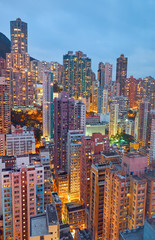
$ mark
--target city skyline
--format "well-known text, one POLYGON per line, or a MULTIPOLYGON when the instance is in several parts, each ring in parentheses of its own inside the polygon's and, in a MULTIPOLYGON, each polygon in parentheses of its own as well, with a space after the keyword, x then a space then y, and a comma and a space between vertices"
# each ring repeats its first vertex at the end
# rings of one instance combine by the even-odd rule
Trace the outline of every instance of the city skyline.
POLYGON ((152 0, 145 2, 137 1, 123 2, 120 0, 100 1, 95 5, 93 1, 89 2, 78 1, 78 3, 74 3, 69 0, 56 2, 46 0, 43 5, 43 1, 38 2, 34 1, 32 2, 28 1, 20 7, 18 0, 11 3, 7 1, 0 3, 1 13, 0 19, 3 24, 0 31, 6 35, 10 40, 9 26, 9 22, 19 16, 24 22, 28 23, 28 53, 33 57, 40 60, 63 62, 63 56, 68 50, 76 51, 80 50, 86 53, 92 60, 92 69, 97 75, 98 62, 109 62, 113 64, 113 82, 116 78, 116 58, 120 56, 123 53, 128 59, 128 69, 127 78, 132 75, 136 78, 142 77, 143 78, 150 75, 154 78, 155 74, 154 66, 155 60, 155 55, 153 49, 154 42, 153 23, 154 18, 153 13, 155 8, 155 4, 152 0), (144 13, 149 11, 149 19, 144 13), (9 14, 2 14, 6 12, 9 14))
MULTIPOLYGON (((148 76, 142 77, 148 66, 155 63, 149 55, 149 62, 146 56, 138 57, 136 63, 132 62, 138 71, 138 64, 143 62, 144 66, 141 66, 141 78, 136 77, 133 72, 130 77, 131 67, 130 48, 134 49, 132 41, 128 46, 127 40, 124 44, 115 37, 109 44, 116 41, 118 46, 127 47, 112 60, 107 59, 97 60, 97 54, 104 55, 102 50, 106 49, 104 57, 112 57, 117 53, 106 43, 92 46, 92 41, 100 41, 97 34, 91 39, 88 33, 94 34, 94 27, 98 31, 103 22, 96 22, 102 11, 98 9, 98 15, 96 20, 96 6, 102 7, 101 0, 93 7, 92 3, 85 0, 81 6, 81 0, 72 4, 70 0, 55 2, 45 0, 41 13, 37 10, 41 5, 34 0, 30 7, 28 0, 26 5, 21 8, 18 0, 14 0, 13 10, 16 15, 16 19, 12 18, 10 13, 10 41, 0 32, 0 197, 0 240, 52 240, 56 239, 65 240, 131 240, 153 240, 155 235, 155 78, 148 76), (53 2, 53 18, 58 19, 53 26, 55 33, 52 37, 51 22, 48 17, 53 2), (59 14, 56 10, 58 6, 66 14, 72 12, 68 17, 67 22, 76 12, 73 22, 66 23, 66 16, 59 14), (61 25, 64 16, 62 35, 61 41, 53 43, 57 38, 58 25, 61 25), (52 50, 54 54, 52 59, 41 61, 35 54, 50 56, 52 50), (90 22, 87 31, 75 38, 79 31, 83 32, 87 22, 81 24, 83 17, 90 22), (21 9, 21 14, 29 8, 28 17, 18 15, 17 11, 21 9), (77 46, 74 52, 72 45, 85 46, 87 41, 87 46, 84 50, 77 46), (62 54, 63 63, 54 57, 60 58, 55 50, 62 54), (94 72, 93 57, 97 62, 97 68, 94 72), (94 10, 91 19, 88 13, 90 9, 94 10), (38 22, 33 21, 38 13, 39 18, 38 22), (44 46, 40 45, 47 36, 44 46), (34 13, 31 19, 28 18, 30 13, 34 13), (78 16, 78 28, 75 22, 78 16), (49 46, 47 42, 52 39, 49 46), (45 53, 48 48, 49 54, 45 53), (35 1, 36 7, 33 11, 35 1), (49 29, 48 34, 44 33, 49 29), (35 46, 33 41, 35 36, 35 46)), ((121 0, 109 0, 117 12, 113 17, 116 21, 115 25, 119 25, 116 15, 122 18, 119 28, 123 26, 124 40, 131 31, 126 28, 126 18, 131 13, 130 20, 133 21, 133 16, 129 6, 134 4, 128 4, 128 0, 122 5, 118 4, 121 0), (128 7, 127 12, 121 12, 124 6, 128 7)), ((144 34, 147 38, 146 25, 142 21, 144 34)), ((145 39, 140 38, 145 42, 145 46, 151 47, 145 39)), ((103 0, 105 8, 110 5, 103 0)), ((143 10, 134 8, 135 13, 143 10)), ((136 35, 134 46, 138 44, 136 35)), ((1 9, 9 14, 9 10, 1 9)), ((150 6, 152 0, 148 0, 150 6)), ((142 11, 145 19, 145 12, 142 11)), ((151 69, 148 75, 152 74, 151 69)))

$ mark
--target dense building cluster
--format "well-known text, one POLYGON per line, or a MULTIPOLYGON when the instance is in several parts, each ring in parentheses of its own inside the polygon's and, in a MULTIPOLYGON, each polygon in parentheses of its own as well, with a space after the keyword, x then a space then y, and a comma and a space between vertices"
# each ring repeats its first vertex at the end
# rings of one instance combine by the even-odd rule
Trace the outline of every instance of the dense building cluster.
POLYGON ((90 240, 149 239, 155 239, 155 79, 150 76, 143 79, 136 79, 132 76, 127 78, 127 68, 128 58, 122 54, 117 60, 116 69, 116 82, 112 77, 113 64, 100 62, 98 67, 97 78, 91 67, 91 59, 81 51, 74 52, 70 51, 63 56, 63 65, 53 61, 49 62, 32 59, 28 53, 27 36, 27 24, 18 18, 10 23, 11 33, 11 52, 6 54, 6 59, 0 57, 0 240, 43 240, 55 239, 68 240, 73 239, 80 240, 85 239, 90 240), (37 124, 37 120, 32 126, 27 120, 27 126, 13 125, 11 121, 11 110, 21 113, 22 120, 26 112, 30 115, 35 111, 42 111, 42 125, 37 124))

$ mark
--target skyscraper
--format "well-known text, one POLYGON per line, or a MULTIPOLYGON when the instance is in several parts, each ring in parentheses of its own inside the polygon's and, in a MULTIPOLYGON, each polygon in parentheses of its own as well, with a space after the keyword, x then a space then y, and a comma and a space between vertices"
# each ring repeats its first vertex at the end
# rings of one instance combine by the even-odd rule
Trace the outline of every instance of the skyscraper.
POLYGON ((155 162, 155 119, 152 119, 151 129, 151 133, 150 146, 149 161, 150 164, 154 162, 155 162))
POLYGON ((124 95, 125 91, 125 82, 127 75, 127 61, 128 59, 124 57, 123 53, 119 58, 117 58, 116 74, 116 82, 119 86, 119 95, 124 95))
POLYGON ((50 62, 51 67, 51 71, 53 74, 53 82, 55 83, 62 84, 63 70, 63 65, 60 64, 56 62, 50 62))
POLYGON ((98 113, 102 113, 103 99, 103 87, 101 84, 98 88, 97 95, 97 109, 98 113))
POLYGON ((20 53, 24 52, 22 53, 24 53, 28 51, 27 46, 27 23, 23 22, 20 18, 17 18, 16 21, 11 21, 10 24, 11 41, 11 47, 12 51, 20 53))
POLYGON ((0 156, 4 156, 5 154, 5 134, 0 134, 0 156))
POLYGON ((119 171, 119 167, 115 166, 110 167, 112 168, 107 168, 105 174, 104 201, 104 205, 103 226, 103 238, 101 239, 105 239, 110 240, 110 239, 117 240, 119 235, 119 230, 124 230, 128 228, 128 217, 127 219, 128 213, 129 201, 130 181, 130 177, 124 174, 123 172, 119 171))
POLYGON ((82 202, 85 206, 89 205, 90 201, 90 173, 92 162, 92 154, 91 156, 92 150, 92 140, 90 136, 85 136, 82 138, 81 149, 80 166, 80 198, 82 202))
POLYGON ((68 54, 64 55, 63 58, 63 89, 68 93, 70 97, 73 96, 77 98, 81 97, 88 98, 90 97, 91 87, 91 59, 86 56, 86 54, 84 54, 80 51, 76 52, 74 56, 73 51, 69 51, 68 54))
POLYGON ((131 176, 130 183, 130 189, 129 208, 129 229, 134 229, 138 227, 139 226, 144 225, 145 215, 146 202, 147 190, 147 183, 146 179, 140 177, 135 175, 136 176, 131 176))
POLYGON ((110 90, 112 83, 112 64, 106 62, 105 65, 105 88, 109 90, 110 90))
POLYGON ((80 197, 82 202, 85 206, 89 206, 90 202, 91 193, 90 190, 90 179, 91 165, 97 163, 99 163, 101 160, 101 152, 109 149, 109 143, 108 136, 103 135, 100 133, 93 133, 92 136, 83 136, 82 139, 81 148, 80 167, 80 197))
POLYGON ((128 97, 120 96, 115 96, 111 98, 111 102, 114 104, 118 104, 119 106, 118 115, 119 119, 123 119, 126 115, 127 117, 127 113, 129 109, 129 102, 128 97))
POLYGON ((0 77, 0 134, 8 134, 11 129, 11 116, 10 99, 10 90, 9 85, 5 78, 4 77, 0 77))
POLYGON ((68 131, 67 142, 67 170, 69 177, 69 193, 70 199, 71 201, 80 200, 80 162, 81 148, 82 138, 84 135, 84 131, 82 130, 70 130, 68 131))
POLYGON ((90 186, 91 184, 90 195, 90 199, 89 224, 89 228, 92 235, 92 238, 95 240, 102 239, 103 231, 103 213, 104 199, 104 195, 105 175, 105 171, 108 166, 108 165, 104 163, 100 163, 98 164, 92 164, 91 169, 91 181, 90 186))
POLYGON ((11 170, 3 169, 1 174, 2 180, 2 191, 3 213, 3 221, 4 239, 11 239, 28 240, 29 238, 29 231, 30 227, 29 222, 29 216, 45 212, 44 211, 44 174, 43 167, 26 166, 28 167, 23 166, 21 169, 11 170))
POLYGON ((43 73, 43 137, 47 139, 52 139, 53 137, 53 74, 50 72, 46 70, 43 73))
POLYGON ((138 105, 137 101, 138 103, 137 99, 138 101, 137 95, 137 91, 138 81, 134 78, 132 77, 134 76, 129 76, 131 77, 127 79, 125 83, 125 92, 124 94, 127 98, 128 96, 129 102, 129 107, 131 108, 138 107, 138 105))
POLYGON ((100 86, 104 87, 105 83, 105 66, 103 62, 100 62, 98 68, 98 77, 97 75, 98 81, 100 86))
POLYGON ((75 129, 83 130, 85 133, 86 118, 86 105, 82 102, 84 101, 75 101, 75 129))
POLYGON ((149 103, 147 99, 144 99, 143 101, 139 103, 139 115, 138 132, 138 139, 140 143, 142 146, 146 146, 148 145, 149 135, 149 125, 150 109, 151 106, 150 101, 149 103))
POLYGON ((110 89, 112 82, 112 65, 110 63, 106 62, 105 64, 102 62, 100 62, 98 68, 98 77, 99 85, 103 87, 105 89, 111 90, 110 89))
POLYGON ((7 53, 6 56, 6 66, 7 68, 2 71, 2 76, 4 76, 9 82, 10 86, 11 98, 11 105, 12 107, 17 106, 33 106, 35 87, 35 76, 31 73, 30 68, 30 57, 28 53, 27 52, 27 24, 21 21, 21 19, 16 19, 16 21, 11 21, 11 53, 7 53))
POLYGON ((112 135, 116 135, 117 133, 118 128, 118 124, 119 108, 119 104, 115 103, 112 103, 110 106, 110 112, 109 110, 110 115, 109 130, 109 137, 112 135))
POLYGON ((98 96, 97 98, 98 90, 98 80, 97 82, 96 80, 92 82, 92 101, 91 110, 95 112, 97 112, 97 104, 98 96))
POLYGON ((102 113, 106 114, 108 111, 108 90, 103 90, 103 98, 102 109, 102 113))
POLYGON ((73 130, 74 128, 74 117, 75 105, 75 101, 73 98, 69 98, 69 95, 65 92, 64 91, 59 94, 59 97, 54 99, 54 162, 55 170, 59 169, 64 170, 66 169, 66 163, 67 165, 66 158, 66 152, 67 134, 68 130, 73 130))

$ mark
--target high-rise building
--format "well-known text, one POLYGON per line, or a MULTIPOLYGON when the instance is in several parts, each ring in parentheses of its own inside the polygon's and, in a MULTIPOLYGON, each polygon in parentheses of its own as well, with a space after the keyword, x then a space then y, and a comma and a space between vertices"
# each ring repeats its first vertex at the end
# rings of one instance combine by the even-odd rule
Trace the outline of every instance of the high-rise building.
POLYGON ((147 183, 146 179, 140 177, 135 175, 136 176, 131 176, 130 183, 130 188, 129 207, 129 229, 135 229, 139 226, 144 225, 145 217, 146 202, 147 190, 147 183))
POLYGON ((21 155, 31 153, 35 153, 35 141, 34 132, 32 131, 26 131, 20 134, 12 133, 14 134, 7 134, 6 137, 6 141, 7 155, 10 156, 17 155, 21 155))
POLYGON ((135 78, 134 79, 132 75, 130 78, 126 79, 125 86, 125 91, 124 96, 128 97, 129 101, 129 108, 136 108, 138 107, 138 103, 137 90, 138 82, 135 78))
POLYGON ((86 118, 86 105, 82 102, 84 101, 75 101, 75 129, 83 130, 85 133, 86 118))
POLYGON ((116 74, 116 82, 119 86, 119 95, 124 95, 125 93, 125 83, 127 76, 127 61, 128 59, 124 57, 123 53, 119 58, 117 58, 116 74))
POLYGON ((5 134, 0 134, 0 156, 4 156, 5 154, 5 134))
MULTIPOLYGON (((40 154, 39 153, 40 162, 44 169, 44 209, 46 209, 46 205, 52 203, 52 197, 53 187, 53 183, 51 178, 51 174, 50 159, 49 149, 42 147, 39 152, 40 154)), ((34 160, 34 165, 36 161, 37 160, 34 160)), ((32 163, 32 160, 31 161, 32 163)))
POLYGON ((105 84, 104 88, 108 89, 109 90, 110 90, 112 83, 112 64, 106 62, 105 65, 105 84))
POLYGON ((119 235, 119 231, 122 230, 126 230, 128 227, 128 215, 129 199, 130 181, 130 177, 129 177, 119 170, 119 166, 114 166, 106 169, 105 177, 104 196, 104 205, 103 226, 103 234, 102 239, 111 240, 117 240, 119 235))
POLYGON ((155 119, 152 119, 151 129, 151 133, 150 146, 149 161, 150 164, 154 162, 155 162, 155 119))
POLYGON ((155 184, 155 170, 153 171, 149 171, 145 174, 144 178, 145 177, 147 181, 147 191, 146 206, 146 215, 148 218, 155 217, 155 186, 154 188, 155 184))
POLYGON ((7 68, 6 67, 6 60, 2 57, 0 57, 0 76, 1 78, 2 70, 3 69, 7 68))
POLYGON ((53 74, 50 72, 46 70, 43 73, 43 137, 47 139, 52 139, 53 137, 53 74))
POLYGON ((145 99, 145 100, 139 103, 139 116, 138 133, 138 139, 140 143, 142 146, 146 146, 148 145, 149 137, 149 124, 150 112, 150 108, 151 106, 147 99, 145 99))
POLYGON ((107 90, 103 90, 103 98, 102 109, 102 113, 106 114, 108 111, 108 91, 107 90))
POLYGON ((73 130, 74 128, 74 117, 75 105, 75 101, 73 98, 69 98, 69 95, 65 92, 64 91, 59 94, 59 97, 54 99, 54 162, 55 170, 59 169, 64 170, 66 169, 67 165, 66 152, 67 134, 68 130, 73 130))
POLYGON ((98 77, 99 85, 103 87, 105 89, 106 89, 110 90, 112 83, 112 66, 111 64, 106 62, 105 64, 102 62, 100 62, 98 68, 98 77))
POLYGON ((118 124, 119 108, 119 104, 115 103, 111 103, 113 104, 110 104, 110 109, 109 113, 110 113, 109 130, 109 137, 113 135, 116 135, 117 133, 118 128, 118 124))
POLYGON ((105 66, 103 62, 100 62, 98 68, 98 74, 97 78, 100 86, 102 86, 104 89, 105 81, 105 66))
POLYGON ((84 54, 80 51, 76 52, 74 56, 73 51, 69 51, 68 54, 64 55, 63 58, 63 89, 68 93, 70 97, 73 96, 77 98, 80 97, 88 98, 90 97, 91 89, 91 59, 86 56, 86 54, 84 54))
POLYGON ((0 134, 6 134, 10 132, 11 128, 11 116, 10 99, 10 90, 8 82, 6 81, 4 77, 0 77, 0 134))
POLYGON ((120 96, 115 96, 111 98, 110 104, 113 103, 115 103, 119 105, 119 110, 118 115, 119 119, 124 119, 122 118, 127 117, 127 113, 129 109, 129 102, 128 97, 120 96))
POLYGON ((145 91, 145 97, 148 98, 148 99, 151 104, 151 109, 154 110, 155 108, 155 79, 150 76, 145 78, 142 80, 142 85, 145 91))
POLYGON ((62 84, 63 72, 63 65, 60 64, 56 62, 50 62, 51 67, 51 71, 53 74, 53 82, 55 83, 62 84))
POLYGON ((67 170, 69 177, 69 196, 71 201, 81 200, 80 199, 80 160, 81 148, 82 138, 84 135, 84 134, 83 130, 70 130, 68 131, 67 142, 67 170))
POLYGON ((145 173, 145 172, 147 168, 148 163, 147 162, 147 156, 141 153, 135 152, 128 152, 130 153, 126 153, 123 155, 122 162, 122 167, 123 171, 126 171, 129 175, 131 174, 138 175, 138 176, 145 173))
POLYGON ((56 173, 56 184, 57 192, 62 202, 66 202, 68 201, 69 185, 69 178, 68 173, 64 171, 58 170, 56 173))
POLYGON ((103 135, 100 133, 93 133, 92 136, 83 136, 82 139, 81 148, 80 167, 80 197, 81 201, 85 206, 89 206, 90 202, 90 179, 91 165, 96 163, 100 163, 102 157, 101 152, 109 149, 109 139, 106 138, 109 136, 103 135))
POLYGON ((42 240, 42 239, 46 240, 53 239, 61 239, 60 236, 60 228, 59 221, 55 204, 50 204, 46 206, 46 213, 40 214, 39 216, 37 215, 30 216, 30 231, 29 240, 42 240))
POLYGON ((97 92, 97 111, 98 113, 102 113, 102 111, 103 107, 102 109, 103 103, 103 86, 101 85, 99 85, 97 92))
POLYGON ((3 221, 4 239, 11 239, 28 240, 29 238, 29 231, 30 227, 29 222, 29 216, 45 212, 44 211, 44 174, 43 167, 26 166, 28 167, 23 166, 21 169, 9 170, 3 169, 1 174, 2 180, 2 191, 3 213, 3 221))
POLYGON ((34 74, 30 71, 30 57, 28 53, 27 52, 27 24, 22 21, 19 18, 15 20, 17 21, 11 21, 11 53, 7 53, 6 56, 6 69, 2 70, 2 76, 4 76, 9 83, 10 84, 11 100, 11 105, 12 107, 17 106, 31 106, 33 105, 35 89, 35 78, 34 74))
POLYGON ((104 193, 105 187, 104 189, 105 181, 105 171, 108 166, 108 165, 104 163, 101 163, 97 164, 92 164, 91 169, 91 174, 90 187, 91 185, 90 194, 90 199, 89 224, 89 228, 93 239, 95 240, 102 239, 103 231, 103 215, 104 197, 104 193))
POLYGON ((56 193, 58 192, 52 192, 52 203, 55 205, 57 212, 59 222, 63 221, 62 220, 62 203, 60 199, 58 194, 56 193))
POLYGON ((65 204, 65 222, 69 224, 72 231, 74 231, 78 228, 82 229, 81 230, 85 228, 86 226, 86 212, 84 206, 78 202, 74 201, 76 202, 70 202, 65 204))
POLYGON ((10 24, 11 41, 11 47, 12 51, 20 53, 24 52, 24 53, 28 51, 27 46, 27 23, 23 22, 20 18, 17 18, 15 21, 11 21, 10 24))
POLYGON ((97 104, 98 96, 97 98, 98 88, 98 80, 97 82, 96 80, 92 82, 92 103, 91 110, 95 112, 97 112, 97 104))
POLYGON ((80 198, 82 202, 85 206, 89 205, 90 201, 90 173, 92 162, 92 158, 91 154, 92 150, 92 141, 90 136, 85 136, 82 138, 81 149, 80 166, 80 198))

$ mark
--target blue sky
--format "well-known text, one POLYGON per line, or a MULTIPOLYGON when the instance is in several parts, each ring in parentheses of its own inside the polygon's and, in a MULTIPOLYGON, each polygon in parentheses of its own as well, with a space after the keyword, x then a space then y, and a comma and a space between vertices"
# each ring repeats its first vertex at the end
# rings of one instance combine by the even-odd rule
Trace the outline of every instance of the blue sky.
POLYGON ((137 78, 141 77, 150 76, 155 77, 155 0, 68 0, 28 0, 24 1, 18 0, 0 0, 0 31, 10 38, 10 20, 14 20, 19 17, 24 21, 28 23, 28 51, 30 55, 40 60, 63 62, 63 55, 70 50, 76 51, 80 50, 87 54, 92 60, 92 70, 96 73, 100 61, 113 63, 113 80, 115 80, 116 73, 116 58, 123 54, 128 57, 128 77, 132 75, 137 78))

